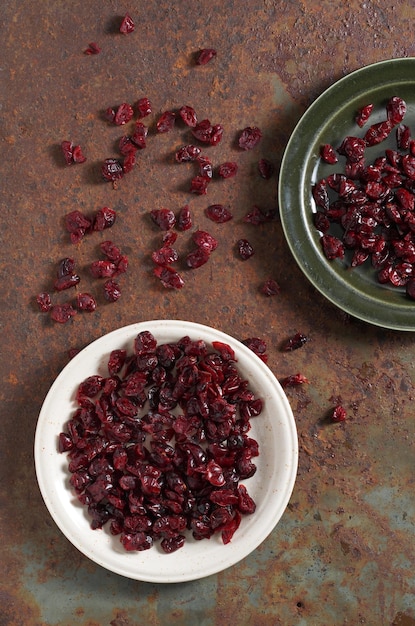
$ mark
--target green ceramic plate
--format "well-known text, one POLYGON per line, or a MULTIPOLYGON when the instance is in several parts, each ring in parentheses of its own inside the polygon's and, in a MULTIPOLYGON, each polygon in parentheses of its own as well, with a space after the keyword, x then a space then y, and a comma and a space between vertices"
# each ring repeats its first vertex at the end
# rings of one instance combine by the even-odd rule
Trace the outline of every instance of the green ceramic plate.
MULTIPOLYGON (((341 161, 334 167, 322 163, 319 154, 321 145, 328 143, 337 148, 347 135, 363 136, 369 125, 385 119, 385 104, 390 97, 399 96, 406 101, 407 111, 404 121, 415 132, 415 57, 379 62, 356 71, 339 80, 315 100, 298 123, 287 145, 281 167, 279 187, 279 201, 283 230, 294 258, 311 283, 331 302, 354 317, 381 327, 398 330, 415 331, 415 303, 406 297, 404 289, 385 286, 377 281, 376 273, 368 262, 357 268, 350 269, 350 257, 343 260, 328 261, 322 252, 319 233, 313 223, 314 202, 311 193, 312 184, 329 173, 342 171, 341 161), (361 130, 355 122, 355 116, 358 109, 369 103, 374 103, 374 110, 368 122, 361 130)), ((377 156, 384 155, 386 147, 396 148, 396 139, 394 131, 390 138, 377 146, 366 149, 366 160, 369 165, 377 156)))

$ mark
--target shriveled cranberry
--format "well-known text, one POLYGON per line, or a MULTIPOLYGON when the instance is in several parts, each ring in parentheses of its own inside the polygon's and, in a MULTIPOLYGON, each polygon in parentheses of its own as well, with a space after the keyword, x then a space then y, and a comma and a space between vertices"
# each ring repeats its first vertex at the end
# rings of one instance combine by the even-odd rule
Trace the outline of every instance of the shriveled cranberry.
POLYGON ((189 253, 186 257, 186 263, 188 267, 193 269, 198 268, 205 264, 209 260, 210 256, 210 251, 203 247, 199 247, 196 249, 189 253))
POLYGON ((200 154, 202 150, 198 147, 190 144, 181 147, 180 149, 176 151, 175 156, 175 160, 180 163, 187 162, 191 162, 195 161, 200 154))
POLYGON ((362 128, 368 120, 373 110, 374 106, 372 103, 365 105, 358 110, 355 119, 358 126, 362 128))
POLYGON ((70 234, 72 243, 78 243, 83 237, 87 231, 91 228, 92 224, 91 220, 78 210, 74 210, 65 216, 65 225, 66 229, 70 234))
POLYGON ((72 306, 70 303, 64 303, 60 304, 53 305, 50 311, 50 315, 51 319, 59 323, 66 323, 76 314, 76 310, 72 306))
POLYGON ((251 350, 260 358, 266 363, 268 358, 267 355, 267 346, 264 340, 257 337, 253 337, 242 340, 242 343, 248 347, 251 350))
POLYGON ((408 150, 409 146, 410 146, 411 130, 409 126, 401 124, 396 128, 396 133, 397 147, 402 150, 408 150))
POLYGON ((190 186, 190 192, 199 195, 206 195, 208 186, 210 179, 204 176, 199 175, 192 178, 190 186))
POLYGON ((243 239, 238 240, 237 244, 237 248, 240 256, 242 260, 246 260, 253 256, 254 254, 254 249, 250 243, 247 239, 241 238, 243 239))
POLYGON ((189 205, 184 205, 180 210, 177 217, 177 228, 182 231, 188 231, 192 226, 192 217, 189 205))
POLYGON ((269 296, 271 296, 276 295, 280 293, 280 287, 276 280, 270 278, 265 281, 261 287, 261 291, 264 295, 269 296))
POLYGON ((304 345, 308 341, 308 337, 302 333, 299 332, 295 334, 283 343, 282 350, 285 351, 292 351, 298 349, 304 345))
POLYGON ((116 264, 109 260, 98 260, 90 263, 90 272, 94 278, 100 278, 104 277, 108 278, 114 276, 116 272, 116 264))
POLYGON ((199 65, 205 65, 211 61, 216 55, 217 53, 215 49, 211 48, 204 48, 199 51, 196 56, 196 64, 199 65))
POLYGON ((281 380, 281 384, 283 388, 290 387, 294 387, 300 385, 309 383, 309 381, 306 376, 300 373, 295 374, 287 376, 281 380))
POLYGON ((76 303, 78 310, 83 311, 92 312, 96 310, 97 304, 95 298, 90 294, 85 292, 77 294, 76 303))
POLYGON ((233 215, 230 210, 226 207, 222 205, 218 204, 214 204, 207 207, 206 212, 207 217, 214 222, 219 223, 224 223, 232 219, 233 215))
POLYGON ((116 218, 116 211, 108 207, 103 207, 95 213, 92 229, 95 231, 102 231, 105 229, 112 227, 115 222, 116 218))
POLYGON ((69 141, 63 141, 61 144, 62 151, 67 165, 70 165, 74 163, 82 163, 86 161, 86 157, 84 155, 80 146, 76 145, 69 141))
POLYGON ((192 234, 192 238, 195 243, 198 247, 202 248, 210 252, 214 251, 217 247, 218 243, 216 239, 207 232, 201 230, 197 230, 192 234))
POLYGON ((167 231, 174 227, 176 222, 176 218, 174 214, 170 209, 163 208, 161 209, 154 209, 150 211, 150 216, 153 222, 162 230, 167 231))
POLYGON ((327 259, 332 260, 336 258, 344 259, 345 250, 344 246, 340 239, 332 235, 324 234, 320 239, 323 249, 323 251, 327 259))
POLYGON ((137 102, 136 107, 137 113, 139 118, 143 118, 146 117, 152 113, 152 107, 150 99, 147 97, 141 97, 137 102))
POLYGON ((73 258, 69 257, 65 257, 59 262, 58 267, 57 274, 57 278, 60 278, 74 273, 75 267, 75 262, 73 258))
POLYGON ((164 266, 169 265, 177 261, 179 257, 177 252, 174 248, 165 245, 161 248, 153 252, 151 256, 153 261, 158 265, 164 266))
POLYGON ((156 124, 157 131, 160 133, 165 133, 171 131, 174 126, 176 118, 176 114, 172 111, 164 111, 160 116, 156 124))
POLYGON ((341 144, 337 150, 339 154, 347 157, 350 161, 355 163, 360 161, 364 156, 365 150, 367 143, 367 139, 366 141, 358 137, 352 136, 348 136, 343 139, 341 144))
POLYGON ((118 300, 121 296, 121 290, 119 284, 115 281, 110 279, 105 282, 103 287, 104 289, 104 295, 106 300, 110 302, 114 302, 118 300))
POLYGON ((195 125, 192 129, 193 136, 201 142, 213 145, 217 145, 221 140, 223 133, 223 128, 221 124, 212 125, 209 119, 205 119, 195 125))
POLYGON ((275 168, 274 167, 273 163, 267 159, 263 158, 258 161, 258 171, 262 179, 268 180, 273 176, 275 168))
POLYGON ((275 217, 276 211, 274 210, 269 210, 265 212, 261 210, 258 206, 254 205, 250 211, 244 216, 243 221, 256 226, 263 223, 271 221, 275 217))
POLYGON ((204 178, 211 179, 213 175, 213 167, 211 159, 209 157, 202 155, 197 155, 196 161, 199 167, 199 175, 204 178))
POLYGON ((87 48, 84 50, 84 54, 89 55, 95 55, 100 53, 101 51, 101 49, 96 42, 92 42, 90 43, 89 43, 87 48))
POLYGON ((242 130, 238 138, 238 143, 239 147, 243 150, 250 150, 254 148, 258 144, 262 137, 262 131, 257 127, 247 127, 242 130))
POLYGON ((108 240, 100 243, 100 248, 104 255, 111 261, 115 263, 119 262, 121 256, 121 251, 119 247, 115 245, 112 241, 108 240))
POLYGON ((134 113, 133 109, 131 105, 127 103, 121 103, 118 107, 115 113, 114 120, 115 125, 124 125, 129 122, 132 118, 134 113))
POLYGON ((331 420, 334 422, 340 422, 345 421, 346 417, 346 411, 343 406, 339 405, 337 405, 333 410, 331 414, 331 420))
POLYGON ((126 13, 121 22, 119 30, 121 34, 128 34, 132 33, 135 29, 135 24, 133 18, 127 13, 126 13))
POLYGON ((112 158, 104 159, 104 162, 101 168, 101 172, 104 179, 109 182, 114 182, 122 178, 124 174, 122 165, 120 161, 116 159, 112 158))
POLYGON ((333 147, 329 144, 325 144, 320 148, 320 153, 322 160, 329 164, 334 164, 338 162, 338 158, 333 147))
POLYGON ((377 123, 370 126, 364 137, 367 146, 373 146, 378 144, 385 140, 390 134, 393 128, 392 123, 388 120, 381 122, 377 123))
POLYGON ((55 291, 61 291, 66 290, 77 285, 80 281, 80 276, 76 274, 69 274, 62 276, 55 281, 54 286, 55 291))
POLYGON ((387 118, 393 126, 400 124, 405 116, 407 108, 404 100, 397 96, 393 96, 387 103, 386 108, 387 118))
POLYGON ((136 147, 140 149, 144 149, 147 144, 146 140, 148 132, 148 128, 140 121, 136 121, 133 133, 131 136, 131 141, 136 147))
POLYGON ((36 300, 38 305, 41 312, 48 312, 52 308, 52 304, 50 294, 46 292, 42 292, 37 295, 36 300))
POLYGON ((197 124, 197 117, 195 109, 192 107, 187 105, 183 105, 179 110, 179 115, 180 117, 186 125, 186 126, 194 128, 197 124))
POLYGON ((219 165, 217 170, 218 176, 225 179, 233 177, 237 174, 238 168, 238 166, 236 162, 225 162, 220 165, 219 165))
POLYGON ((169 266, 157 266, 153 271, 156 277, 159 278, 163 286, 167 288, 176 289, 181 289, 184 285, 184 281, 179 273, 173 268, 169 266))

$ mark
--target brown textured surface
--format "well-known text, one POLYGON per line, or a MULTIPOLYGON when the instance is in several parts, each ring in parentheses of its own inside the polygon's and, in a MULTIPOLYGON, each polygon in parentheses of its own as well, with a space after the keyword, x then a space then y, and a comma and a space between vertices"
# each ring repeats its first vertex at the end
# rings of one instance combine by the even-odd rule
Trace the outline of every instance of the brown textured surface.
MULTIPOLYGON (((415 626, 414 522, 413 486, 415 381, 413 335, 384 331, 347 318, 316 293, 292 262, 278 221, 255 229, 241 220, 254 203, 268 209, 276 206, 276 183, 259 179, 254 165, 262 155, 278 165, 289 134, 308 104, 339 77, 366 64, 390 58, 415 55, 413 32, 414 9, 404 2, 376 2, 233 0, 127 3, 10 0, 1 7, 0 173, 2 188, 1 252, 2 292, 0 303, 2 330, 0 447, 0 537, 2 545, 0 584, 0 626, 128 626, 168 624, 223 625, 237 621, 242 625, 321 626, 351 624, 415 626), (241 339, 255 334, 267 340, 270 367, 279 378, 300 371, 309 377, 310 386, 288 391, 298 426, 300 453, 298 479, 288 509, 272 535, 243 562, 214 577, 173 587, 128 581, 99 568, 78 553, 60 533, 46 511, 36 485, 32 453, 37 416, 48 388, 67 361, 68 348, 82 347, 104 333, 126 324, 153 318, 183 318, 217 327, 241 339), (100 181, 99 161, 115 154, 114 143, 122 132, 102 121, 101 110, 122 101, 133 102, 147 94, 157 112, 187 104, 226 129, 223 142, 209 151, 215 162, 237 159, 240 169, 236 179, 213 183, 206 198, 187 194, 191 167, 175 165, 171 155, 184 139, 182 130, 157 136, 150 132, 148 148, 140 154, 138 167, 115 190, 100 181), (123 297, 116 305, 101 304, 95 315, 83 314, 65 326, 53 324, 35 310, 34 296, 50 284, 60 257, 75 256, 86 288, 97 290, 83 268, 96 257, 101 235, 96 233, 74 249, 64 231, 61 218, 75 207, 90 214, 105 204, 118 210, 118 219, 109 236, 130 256, 130 270, 121 279, 123 297), (189 202, 197 225, 217 235, 220 245, 209 263, 196 272, 185 272, 186 288, 177 293, 164 290, 152 277, 149 253, 161 239, 148 217, 149 210, 166 206, 175 210, 189 202), (233 145, 237 131, 247 125, 260 125, 265 137, 255 152, 239 153, 233 145), (66 138, 85 147, 87 163, 65 168, 57 145, 66 138), (209 224, 202 213, 207 204, 219 202, 232 206, 234 222, 220 226, 209 224), (299 329, 311 338, 303 349, 288 355, 280 353, 280 342, 299 329), (340 398, 349 412, 347 423, 332 427, 325 422, 328 411, 340 398), (191 64, 194 51, 205 46, 217 48, 217 59, 202 69, 191 64), (236 257, 234 244, 243 235, 256 247, 256 255, 245 264, 236 257), (269 275, 279 280, 281 295, 266 299, 258 288, 269 275), (128 37, 116 33, 120 18, 128 9, 138 26, 128 37), (91 40, 103 48, 97 57, 82 54, 91 40)), ((188 249, 188 236, 179 237, 179 250, 188 249)))

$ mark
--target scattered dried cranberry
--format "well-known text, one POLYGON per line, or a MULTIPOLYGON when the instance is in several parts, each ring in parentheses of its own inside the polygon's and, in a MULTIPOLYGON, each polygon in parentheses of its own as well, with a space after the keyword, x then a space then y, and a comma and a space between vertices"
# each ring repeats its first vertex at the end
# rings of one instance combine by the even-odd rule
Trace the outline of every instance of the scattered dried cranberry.
POLYGON ((300 373, 296 373, 298 374, 290 375, 288 376, 283 379, 282 378, 281 384, 283 388, 296 386, 309 383, 309 381, 306 376, 300 373))
POLYGON ((183 105, 179 110, 179 115, 180 117, 186 125, 186 126, 194 128, 197 124, 197 116, 194 108, 190 106, 186 105, 183 105))
POLYGON ((62 276, 57 279, 54 284, 54 289, 57 291, 61 291, 66 290, 77 285, 80 281, 80 276, 76 274, 69 274, 62 276))
POLYGON ((121 296, 121 290, 119 284, 115 281, 110 279, 105 282, 103 287, 104 289, 104 295, 106 300, 110 302, 114 302, 118 300, 121 296))
POLYGON ((207 232, 200 230, 196 230, 192 235, 193 240, 197 246, 206 250, 210 253, 216 249, 218 244, 217 240, 207 232))
POLYGON ((217 223, 224 223, 231 220, 233 216, 230 210, 222 205, 218 204, 214 204, 207 207, 206 212, 207 217, 211 220, 217 223))
POLYGON ((332 260, 336 258, 343 259, 345 254, 345 249, 344 245, 339 238, 329 234, 323 234, 320 240, 323 248, 323 251, 327 259, 332 260))
POLYGON ((274 172, 274 166, 272 162, 264 158, 263 158, 259 160, 258 165, 258 171, 261 177, 266 180, 269 180, 272 176, 274 172))
POLYGON ((52 307, 51 299, 50 294, 46 292, 41 292, 43 293, 39 293, 36 299, 38 305, 41 312, 49 312, 52 307))
POLYGON ((57 278, 60 278, 74 273, 75 267, 75 263, 74 259, 69 257, 65 257, 59 262, 58 267, 57 274, 57 278))
POLYGON ((378 144, 384 141, 390 134, 393 128, 393 124, 388 120, 381 122, 371 125, 364 136, 364 140, 367 146, 373 146, 378 144))
POLYGON ((202 155, 197 155, 196 161, 199 167, 199 175, 210 180, 213 176, 213 167, 212 162, 209 157, 202 155))
POLYGON ((91 294, 84 292, 86 293, 78 293, 76 299, 76 303, 78 310, 83 311, 92 312, 96 310, 97 304, 95 298, 91 294))
POLYGON ((90 263, 90 272, 94 278, 107 278, 115 276, 117 269, 116 264, 109 260, 98 260, 90 263))
POLYGON ((198 268, 205 264, 209 260, 210 256, 210 251, 206 248, 202 247, 198 247, 198 248, 190 252, 186 257, 186 263, 189 268, 193 269, 198 268))
POLYGON ((221 124, 212 125, 208 119, 205 119, 200 122, 196 124, 192 131, 193 136, 201 142, 213 145, 217 145, 221 141, 223 133, 223 128, 221 124))
POLYGON ((126 13, 120 25, 120 33, 124 34, 128 34, 132 33, 135 29, 135 24, 133 18, 127 13, 126 13))
POLYGON ((267 279, 261 288, 261 292, 265 295, 267 296, 271 296, 276 295, 280 293, 280 287, 278 283, 273 279, 267 279))
POLYGON ((196 58, 196 64, 199 65, 205 65, 211 61, 216 55, 217 53, 215 49, 211 48, 205 48, 207 49, 202 49, 197 53, 196 58))
POLYGON ((101 51, 101 49, 96 42, 92 42, 90 43, 89 43, 87 48, 84 50, 84 54, 89 55, 95 55, 100 53, 101 51))
POLYGON ((181 147, 175 154, 175 160, 180 163, 187 162, 191 162, 195 161, 200 154, 202 149, 191 144, 181 147))
POLYGON ((143 97, 138 100, 136 105, 137 113, 139 118, 143 118, 146 117, 152 113, 152 107, 151 102, 148 97, 143 97))
POLYGON ((146 148, 147 143, 146 139, 148 134, 148 129, 141 121, 136 121, 133 133, 131 136, 131 141, 137 148, 142 149, 146 148))
POLYGON ((292 351, 298 349, 304 345, 308 341, 308 337, 302 333, 298 332, 291 337, 283 344, 282 349, 284 351, 292 351))
POLYGON ((104 179, 109 182, 114 182, 122 178, 124 174, 122 165, 119 160, 113 158, 109 158, 104 161, 101 169, 102 175, 104 179))
POLYGON ((395 126, 401 123, 406 113, 407 108, 405 101, 401 98, 396 96, 389 99, 386 106, 387 120, 394 126, 395 126))
POLYGON ((219 165, 217 172, 220 177, 225 179, 233 177, 237 174, 238 168, 238 166, 236 162, 226 162, 219 165))
POLYGON ((165 231, 169 230, 174 227, 176 222, 176 218, 174 214, 171 210, 164 208, 160 209, 154 209, 150 212, 150 216, 152 220, 160 229, 165 231))
POLYGON ((115 222, 116 218, 116 211, 108 207, 103 207, 97 211, 94 217, 92 229, 95 231, 102 231, 105 229, 112 227, 115 222))
POLYGON ((151 256, 154 263, 158 264, 156 265, 166 266, 170 265, 179 259, 178 253, 175 249, 170 246, 165 245, 157 250, 153 252, 151 256))
POLYGON ((55 305, 50 309, 50 313, 51 319, 59 323, 66 323, 76 314, 76 310, 72 306, 72 305, 68 303, 59 304, 55 305))
POLYGON ((156 124, 157 131, 160 133, 164 133, 169 132, 173 128, 175 124, 176 116, 174 112, 170 111, 164 111, 160 116, 156 124))
POLYGON ((199 195, 206 195, 208 186, 210 179, 207 177, 198 175, 192 178, 190 186, 190 192, 199 195))
POLYGON ((134 113, 133 109, 131 105, 127 103, 120 104, 115 113, 114 120, 115 125, 124 125, 129 122, 132 118, 134 113))
POLYGON ((321 148, 320 153, 322 160, 329 164, 334 164, 338 162, 338 158, 333 147, 329 144, 324 144, 321 148))
POLYGON ((368 120, 373 110, 374 106, 373 104, 368 104, 359 109, 356 115, 356 122, 358 126, 362 128, 364 125, 368 120))
POLYGON ((89 231, 92 225, 91 220, 78 210, 74 210, 65 216, 65 224, 66 230, 70 233, 71 243, 77 243, 84 237, 85 233, 89 231))
POLYGON ((238 240, 237 245, 238 252, 242 260, 246 260, 253 256, 254 254, 254 250, 252 246, 247 239, 241 238, 243 239, 238 240))
POLYGON ((119 262, 122 256, 120 248, 111 241, 108 240, 100 243, 100 248, 103 254, 111 261, 115 263, 119 262))
POLYGON ((61 144, 62 151, 67 165, 70 165, 74 163, 82 163, 86 161, 86 157, 84 155, 80 146, 76 145, 69 141, 63 141, 61 144))
POLYGON ((164 287, 174 289, 181 289, 184 285, 184 281, 179 273, 173 268, 169 266, 157 266, 153 271, 155 276, 160 279, 161 282, 164 287))
POLYGON ((250 150, 254 148, 258 144, 262 137, 262 133, 260 129, 256 127, 247 127, 243 129, 238 138, 238 144, 241 149, 246 150, 250 150))
POLYGON ((182 231, 188 231, 192 226, 192 218, 189 206, 185 204, 180 210, 178 214, 177 221, 177 228, 182 231))
POLYGON ((244 216, 243 221, 250 224, 254 225, 258 225, 272 220, 276 214, 276 211, 269 211, 264 213, 258 206, 254 205, 250 211, 244 216))
POLYGON ((331 420, 334 422, 340 422, 345 421, 346 417, 346 411, 341 405, 337 405, 333 410, 331 414, 331 420))

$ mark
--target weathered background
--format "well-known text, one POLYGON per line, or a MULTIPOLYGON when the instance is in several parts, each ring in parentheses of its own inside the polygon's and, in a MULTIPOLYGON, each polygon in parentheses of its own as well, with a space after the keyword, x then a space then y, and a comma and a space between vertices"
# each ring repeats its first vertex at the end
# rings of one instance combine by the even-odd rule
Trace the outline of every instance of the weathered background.
MULTIPOLYGON (((241 626, 415 625, 414 525, 414 337, 409 333, 386 331, 348 318, 318 295, 292 261, 278 220, 257 228, 241 222, 254 203, 265 209, 276 207, 277 178, 265 182, 257 175, 256 164, 261 156, 274 161, 277 171, 287 139, 304 110, 331 83, 363 65, 390 58, 415 56, 414 9, 405 1, 288 0, 128 1, 7 0, 1 7, 0 113, 1 239, 1 309, 0 534, 2 549, 0 583, 0 625, 5 626, 128 626, 170 624, 213 626, 238 622, 241 626), (269 366, 279 379, 295 372, 305 373, 311 384, 287 391, 298 426, 300 450, 298 478, 288 509, 271 535, 256 551, 235 567, 200 581, 170 586, 129 581, 96 566, 75 550, 52 522, 36 486, 32 450, 38 411, 51 384, 68 360, 68 348, 81 348, 104 333, 126 324, 156 318, 187 319, 217 327, 240 339, 255 335, 268 341, 269 366), (188 103, 203 117, 226 127, 222 144, 208 150, 215 163, 236 159, 240 169, 235 179, 212 183, 207 197, 188 194, 191 167, 175 165, 172 154, 184 142, 182 129, 158 137, 151 129, 147 149, 139 155, 139 166, 114 189, 100 180, 99 161, 116 154, 114 144, 122 132, 102 121, 102 110, 121 101, 134 102, 144 95, 151 99, 156 114, 188 103), (83 268, 96 257, 101 234, 93 235, 74 248, 63 228, 63 215, 76 208, 90 214, 105 205, 115 208, 119 217, 109 236, 129 255, 130 269, 121 279, 122 298, 117 304, 101 304, 95 314, 79 314, 70 324, 54 324, 37 310, 33 297, 49 286, 61 257, 75 256, 87 289, 96 290, 83 268), (220 241, 210 262, 198 270, 185 272, 186 286, 179 292, 166 291, 153 277, 150 253, 161 240, 147 213, 153 208, 167 207, 176 211, 189 202, 198 227, 209 229, 220 241), (235 150, 235 133, 247 125, 259 125, 265 137, 253 153, 235 150), (81 144, 88 158, 86 164, 65 167, 58 146, 64 138, 81 144), (217 226, 207 221, 203 208, 214 202, 228 204, 236 215, 232 223, 217 226), (280 351, 281 342, 298 330, 311 338, 301 350, 286 355, 280 351), (235 241, 245 235, 256 248, 255 257, 244 263, 235 256, 235 241), (325 416, 340 399, 349 413, 345 424, 327 426, 325 416), (216 47, 218 57, 206 67, 194 67, 193 54, 201 47, 216 47), (282 293, 270 299, 260 294, 259 287, 268 276, 278 280, 282 293), (135 18, 136 32, 124 37, 116 31, 126 10, 135 18), (103 48, 99 56, 85 56, 82 51, 94 40, 103 48)), ((189 246, 184 234, 178 240, 182 252, 189 246)))

